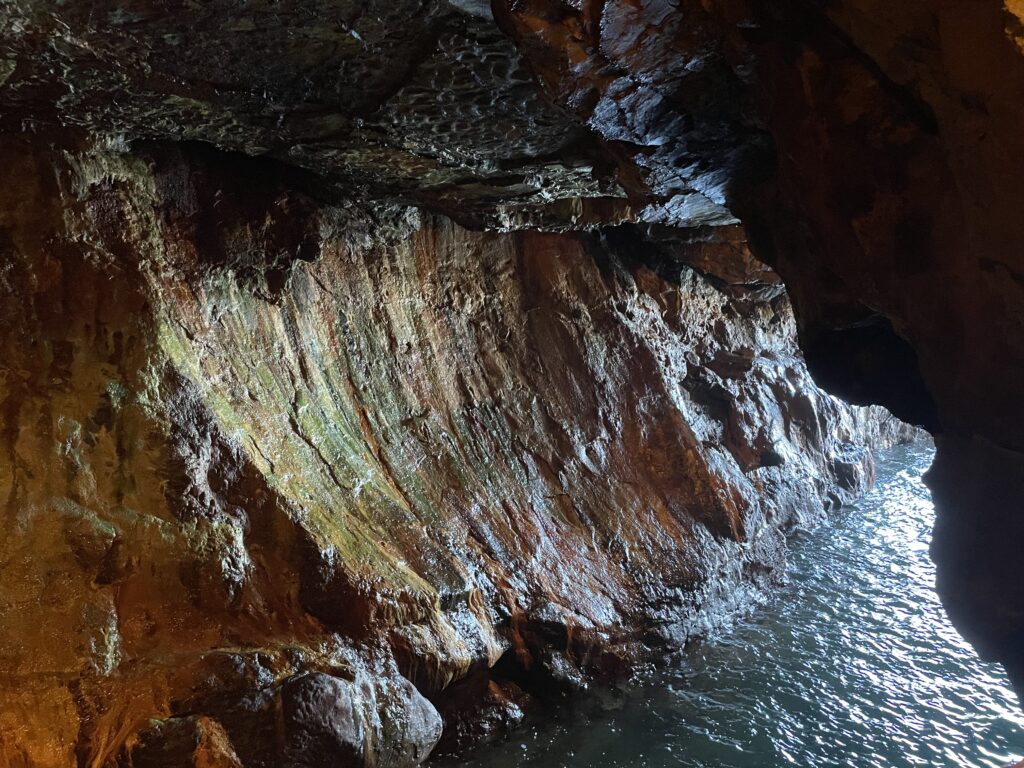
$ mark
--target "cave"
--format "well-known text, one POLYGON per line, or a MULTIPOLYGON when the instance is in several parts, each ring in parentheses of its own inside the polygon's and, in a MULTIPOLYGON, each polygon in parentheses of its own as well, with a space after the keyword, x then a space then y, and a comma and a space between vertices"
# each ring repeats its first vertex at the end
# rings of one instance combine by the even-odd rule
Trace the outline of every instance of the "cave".
MULTIPOLYGON (((698 645, 783 590, 794 538, 829 526, 873 486, 877 458, 895 446, 927 445, 927 524, 937 600, 978 659, 999 665, 1017 696, 1024 695, 1024 17, 1020 0, 417 0, 11 0, 0 4, 0 155, 8 173, 0 191, 0 499, 0 768, 399 768, 505 749, 531 707, 550 713, 698 645)), ((659 707, 665 685, 642 693, 659 707)))

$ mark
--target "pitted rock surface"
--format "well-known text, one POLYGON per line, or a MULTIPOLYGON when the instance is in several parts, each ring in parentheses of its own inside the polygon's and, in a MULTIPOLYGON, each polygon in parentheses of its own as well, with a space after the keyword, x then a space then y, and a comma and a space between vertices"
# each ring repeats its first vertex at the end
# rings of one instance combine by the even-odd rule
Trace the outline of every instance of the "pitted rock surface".
POLYGON ((476 4, 440 1, 279 3, 175 2, 129 4, 18 2, 0 3, 0 41, 7 56, 0 93, 7 130, 42 130, 57 124, 117 140, 161 139, 204 141, 221 148, 276 158, 320 174, 351 195, 388 202, 427 203, 470 221, 506 225, 534 216, 563 226, 580 216, 581 198, 610 199, 606 205, 624 207, 621 189, 610 174, 595 170, 596 154, 589 133, 569 115, 545 100, 522 65, 515 47, 476 4))

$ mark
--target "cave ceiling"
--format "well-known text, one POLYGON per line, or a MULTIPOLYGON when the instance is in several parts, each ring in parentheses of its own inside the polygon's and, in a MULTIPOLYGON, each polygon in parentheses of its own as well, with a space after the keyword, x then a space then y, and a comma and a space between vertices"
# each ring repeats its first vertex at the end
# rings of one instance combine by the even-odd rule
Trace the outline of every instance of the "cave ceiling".
POLYGON ((273 158, 310 171, 353 198, 428 205, 483 226, 508 227, 528 221, 570 223, 593 205, 611 217, 629 215, 625 196, 590 132, 572 115, 543 98, 511 41, 498 29, 484 3, 403 1, 280 3, 260 2, 13 3, 0 6, 6 58, 0 67, 1 93, 6 121, 32 133, 60 126, 113 142, 145 140, 203 141, 225 150, 273 158))

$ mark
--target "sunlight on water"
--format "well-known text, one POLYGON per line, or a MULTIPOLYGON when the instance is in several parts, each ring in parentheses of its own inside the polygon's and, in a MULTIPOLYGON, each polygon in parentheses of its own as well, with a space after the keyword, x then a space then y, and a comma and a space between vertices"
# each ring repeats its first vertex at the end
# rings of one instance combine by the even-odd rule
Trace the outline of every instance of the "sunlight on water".
POLYGON ((934 510, 921 476, 931 461, 930 445, 895 448, 878 459, 879 480, 875 490, 829 525, 798 538, 791 545, 789 582, 765 609, 693 651, 675 668, 610 698, 607 705, 536 725, 477 755, 471 764, 496 768, 513 766, 750 768, 797 767, 899 768, 915 766, 1000 767, 1019 759, 1024 750, 1024 717, 1000 667, 982 663, 950 625, 933 590, 934 567, 927 553, 934 510))

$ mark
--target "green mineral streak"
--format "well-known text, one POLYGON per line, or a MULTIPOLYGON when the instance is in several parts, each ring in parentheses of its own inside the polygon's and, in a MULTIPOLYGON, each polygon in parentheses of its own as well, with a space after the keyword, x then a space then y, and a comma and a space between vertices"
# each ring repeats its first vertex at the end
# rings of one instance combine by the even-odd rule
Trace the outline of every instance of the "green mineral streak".
POLYGON ((415 522, 415 515, 388 483, 361 433, 355 403, 333 382, 344 380, 343 360, 317 360, 318 368, 307 367, 311 381, 296 381, 299 368, 290 349, 282 354, 266 341, 282 342, 280 331, 266 303, 231 290, 232 315, 216 325, 214 344, 191 340, 180 323, 165 315, 159 323, 158 343, 175 368, 197 387, 223 433, 237 440, 273 488, 303 512, 303 524, 313 532, 324 548, 333 548, 354 572, 385 580, 385 587, 431 593, 433 589, 379 544, 390 538, 380 526, 393 522, 415 522), (241 386, 230 389, 217 383, 232 380, 241 386))

